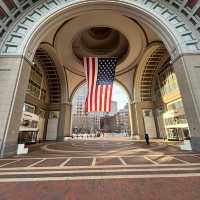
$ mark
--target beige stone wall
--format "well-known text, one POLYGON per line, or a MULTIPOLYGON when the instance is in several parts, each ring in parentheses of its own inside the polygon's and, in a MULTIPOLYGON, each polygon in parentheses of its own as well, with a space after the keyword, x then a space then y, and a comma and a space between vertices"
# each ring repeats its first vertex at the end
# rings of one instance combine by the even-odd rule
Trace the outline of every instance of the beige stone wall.
POLYGON ((0 96, 1 94, 0 101, 0 128, 1 150, 1 155, 9 154, 16 151, 16 147, 18 138, 18 130, 20 123, 23 106, 24 101, 25 97, 25 91, 27 88, 30 70, 30 65, 24 58, 20 57, 13 57, 0 57, 0 96))
POLYGON ((186 115, 189 125, 192 138, 200 138, 200 55, 184 55, 186 56, 182 56, 173 63, 174 68, 177 78, 183 102, 186 115))
POLYGON ((59 119, 58 132, 57 139, 59 140, 63 140, 63 137, 69 137, 71 134, 71 120, 72 104, 70 103, 65 103, 61 105, 60 117, 59 119))

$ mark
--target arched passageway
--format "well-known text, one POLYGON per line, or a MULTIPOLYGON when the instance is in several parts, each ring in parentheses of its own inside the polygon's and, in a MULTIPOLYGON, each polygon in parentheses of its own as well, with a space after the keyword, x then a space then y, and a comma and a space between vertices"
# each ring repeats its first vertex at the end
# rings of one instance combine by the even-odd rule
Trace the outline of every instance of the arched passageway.
POLYGON ((188 122, 186 118, 185 113, 184 107, 182 101, 182 97, 175 72, 173 66, 170 62, 170 56, 165 47, 162 43, 154 43, 149 46, 145 53, 143 58, 140 63, 140 65, 137 69, 137 71, 134 84, 135 88, 134 93, 136 101, 134 104, 135 113, 137 116, 137 125, 134 130, 140 134, 145 132, 149 133, 151 137, 155 137, 162 138, 170 140, 180 140, 189 139, 190 137, 188 122))
POLYGON ((113 88, 113 94, 111 108, 111 112, 107 113, 96 112, 92 113, 85 113, 85 101, 87 94, 87 86, 85 83, 78 87, 72 97, 72 136, 75 138, 92 138, 105 136, 109 137, 116 136, 131 136, 130 119, 129 110, 129 106, 130 100, 127 92, 120 83, 114 81, 113 88))
MULTIPOLYGON (((57 119, 57 125, 52 127, 58 132, 54 135, 54 139, 62 140, 65 136, 69 136, 71 132, 71 112, 72 106, 71 97, 74 91, 85 79, 81 61, 84 56, 118 56, 119 62, 116 71, 116 79, 126 87, 130 97, 130 122, 132 135, 142 138, 148 123, 144 117, 146 113, 151 113, 151 120, 157 117, 154 112, 158 107, 159 101, 162 100, 162 105, 171 103, 168 98, 167 103, 164 95, 159 100, 155 98, 156 94, 162 87, 157 87, 158 80, 162 83, 160 79, 162 68, 171 65, 176 76, 180 91, 179 97, 183 100, 185 112, 190 129, 193 148, 199 148, 200 113, 199 109, 200 101, 198 70, 199 60, 199 41, 195 39, 199 37, 198 23, 191 17, 193 25, 189 22, 188 17, 179 16, 180 11, 172 8, 173 4, 165 3, 155 3, 151 1, 142 1, 132 2, 123 0, 119 2, 107 1, 96 2, 88 1, 59 1, 52 0, 44 4, 41 0, 36 4, 30 13, 26 13, 14 23, 7 34, 5 30, 1 35, 2 39, 1 46, 1 66, 3 66, 0 76, 3 84, 6 75, 8 87, 5 93, 5 99, 1 98, 0 105, 5 105, 2 115, 0 134, 1 140, 1 155, 12 154, 16 152, 17 142, 23 104, 27 99, 26 90, 30 81, 31 68, 34 69, 34 58, 41 66, 45 76, 44 87, 39 85, 40 94, 37 100, 37 106, 47 111, 47 117, 51 111, 57 119), (46 93, 47 98, 46 102, 40 103, 46 93)), ((159 127, 155 123, 152 137, 160 136, 159 127)), ((180 8, 181 12, 187 12, 187 7, 192 7, 188 2, 180 8)), ((37 84, 32 84, 36 94, 38 89, 37 84)), ((170 80, 165 77, 163 83, 170 80)), ((48 125, 44 125, 44 127, 48 130, 48 125)))

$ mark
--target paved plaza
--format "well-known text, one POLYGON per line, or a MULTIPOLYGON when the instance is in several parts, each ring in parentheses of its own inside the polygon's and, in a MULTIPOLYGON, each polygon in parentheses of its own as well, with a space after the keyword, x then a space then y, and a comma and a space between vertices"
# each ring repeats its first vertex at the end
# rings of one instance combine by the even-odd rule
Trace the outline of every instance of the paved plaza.
POLYGON ((188 199, 195 200, 199 200, 200 188, 199 190, 200 178, 200 153, 196 152, 181 151, 178 147, 173 144, 168 144, 161 141, 155 141, 148 145, 143 142, 136 142, 129 140, 117 140, 102 139, 98 140, 69 140, 64 142, 37 144, 29 147, 29 154, 22 156, 16 156, 0 160, 0 200, 46 199, 89 200, 113 200, 111 199, 124 200, 147 200, 180 200, 188 199))

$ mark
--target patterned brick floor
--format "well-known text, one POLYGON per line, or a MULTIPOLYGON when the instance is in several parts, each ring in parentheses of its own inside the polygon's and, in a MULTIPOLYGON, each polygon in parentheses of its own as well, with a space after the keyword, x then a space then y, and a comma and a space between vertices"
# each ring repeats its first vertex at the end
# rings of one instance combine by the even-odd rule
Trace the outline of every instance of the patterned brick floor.
POLYGON ((38 144, 29 147, 29 154, 22 156, 15 156, 10 158, 0 159, 0 200, 46 199, 89 200, 113 200, 147 200, 183 200, 187 199, 194 200, 199 200, 200 191, 199 187, 200 181, 200 153, 194 152, 181 151, 179 147, 160 142, 151 142, 151 145, 147 145, 143 142, 102 140, 88 141, 71 141, 55 143, 38 144))

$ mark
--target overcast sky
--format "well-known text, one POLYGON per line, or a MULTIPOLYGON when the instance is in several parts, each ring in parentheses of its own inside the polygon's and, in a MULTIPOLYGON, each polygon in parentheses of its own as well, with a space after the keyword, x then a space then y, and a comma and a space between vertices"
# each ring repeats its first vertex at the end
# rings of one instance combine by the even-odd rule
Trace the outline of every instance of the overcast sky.
POLYGON ((126 104, 127 102, 128 104, 128 97, 124 89, 118 84, 114 82, 113 87, 113 94, 112 101, 117 101, 118 105, 118 110, 123 109, 126 104))

